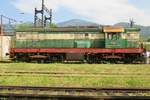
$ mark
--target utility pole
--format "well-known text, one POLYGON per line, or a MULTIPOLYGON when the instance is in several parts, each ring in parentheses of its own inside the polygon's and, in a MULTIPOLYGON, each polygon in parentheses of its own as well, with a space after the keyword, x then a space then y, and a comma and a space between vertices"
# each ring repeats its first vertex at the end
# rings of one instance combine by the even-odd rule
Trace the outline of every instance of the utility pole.
POLYGON ((130 22, 130 27, 133 28, 135 23, 133 19, 131 19, 130 22))
POLYGON ((1 27, 0 25, 1 29, 0 27, 1 31, 0 29, 0 35, 3 35, 3 16, 2 14, 0 20, 1 18, 1 27))
POLYGON ((42 28, 44 25, 44 0, 42 0, 42 13, 41 11, 42 15, 42 28))
POLYGON ((1 15, 0 21, 1 19, 0 32, 0 41, 1 39, 0 43, 1 42, 0 46, 1 45, 0 47, 1 51, 0 49, 0 54, 1 58, 0 56, 0 61, 4 60, 2 59, 3 57, 3 15, 1 15))
POLYGON ((36 26, 37 22, 37 14, 36 13, 37 9, 35 8, 34 20, 34 26, 36 26))
POLYGON ((36 27, 38 23, 37 24, 38 20, 39 20, 42 27, 46 27, 46 21, 49 20, 50 20, 50 25, 52 22, 52 9, 49 10, 44 4, 44 0, 42 0, 42 6, 41 10, 37 10, 35 7, 34 23, 35 28, 36 27), (37 14, 41 14, 41 18, 38 18, 37 14), (48 17, 44 16, 45 14, 46 13, 50 16, 48 17))
POLYGON ((50 18, 49 21, 50 19, 50 24, 52 24, 52 9, 50 9, 50 18))
POLYGON ((49 17, 46 17, 45 15, 44 23, 44 27, 46 27, 47 20, 51 21, 50 22, 51 25, 52 23, 52 9, 48 10, 51 11, 49 13, 49 17))

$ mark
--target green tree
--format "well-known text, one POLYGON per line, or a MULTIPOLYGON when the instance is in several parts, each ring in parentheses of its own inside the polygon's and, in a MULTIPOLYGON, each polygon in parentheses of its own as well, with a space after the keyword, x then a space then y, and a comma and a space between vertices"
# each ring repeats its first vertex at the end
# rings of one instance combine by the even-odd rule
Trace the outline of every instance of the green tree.
POLYGON ((54 23, 48 25, 50 26, 48 27, 52 28, 56 28, 58 26, 54 23))
POLYGON ((150 42, 150 38, 146 40, 148 41, 146 42, 150 42))
POLYGON ((33 27, 33 24, 31 23, 20 23, 22 24, 17 24, 15 28, 18 30, 22 29, 31 28, 33 27))

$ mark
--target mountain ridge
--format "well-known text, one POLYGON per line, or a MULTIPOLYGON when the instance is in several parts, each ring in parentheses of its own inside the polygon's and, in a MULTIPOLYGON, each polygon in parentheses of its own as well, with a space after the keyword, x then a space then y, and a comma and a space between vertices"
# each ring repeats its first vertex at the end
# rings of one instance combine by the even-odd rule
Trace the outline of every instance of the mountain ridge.
MULTIPOLYGON (((104 25, 100 25, 100 24, 88 21, 79 19, 73 19, 66 21, 55 24, 59 27, 66 27, 81 26, 102 26, 104 25)), ((146 26, 140 25, 135 24, 134 27, 137 27, 141 29, 141 31, 142 35, 146 36, 150 35, 150 26, 146 26)), ((130 24, 126 22, 120 22, 113 25, 116 26, 121 26, 126 28, 130 27, 130 24)))
POLYGON ((58 27, 67 27, 80 26, 99 26, 99 24, 92 22, 84 20, 78 19, 72 19, 70 20, 58 23, 57 24, 58 27))

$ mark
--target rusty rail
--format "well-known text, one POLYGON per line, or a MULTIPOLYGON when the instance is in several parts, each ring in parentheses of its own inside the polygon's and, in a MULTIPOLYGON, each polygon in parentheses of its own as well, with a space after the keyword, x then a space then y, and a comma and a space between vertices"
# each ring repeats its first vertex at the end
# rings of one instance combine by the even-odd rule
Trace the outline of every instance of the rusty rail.
POLYGON ((150 92, 150 88, 105 88, 91 87, 43 87, 29 86, 0 86, 0 90, 4 89, 13 90, 11 89, 20 90, 46 90, 47 91, 54 90, 65 91, 63 90, 67 91, 65 90, 69 91, 67 90, 72 91, 101 91, 99 92, 105 91, 110 92, 111 91, 115 92, 113 91, 126 92, 130 92, 128 91, 133 92, 138 92, 136 91, 141 92, 146 92, 144 91, 149 92, 150 92))
POLYGON ((55 99, 53 98, 60 100, 58 99, 65 100, 78 100, 76 99, 83 100, 96 100, 100 99, 109 100, 117 100, 115 99, 123 100, 121 99, 126 100, 130 99, 137 100, 149 100, 150 98, 150 88, 100 88, 94 87, 96 88, 90 87, 83 88, 77 87, 43 87, 25 86, 0 86, 0 97, 5 98, 40 98, 47 99, 45 98, 53 99, 55 99), (142 93, 145 95, 141 96, 143 95, 137 96, 139 95, 134 96, 130 96, 126 94, 132 94, 130 93, 134 94, 137 93, 137 94, 142 93), (123 95, 116 95, 117 93, 121 94, 123 95), (1 91, 3 91, 8 91, 5 93, 1 91), (20 91, 20 93, 16 92, 14 91, 20 91), (105 93, 108 95, 101 95, 105 93), (148 94, 145 96, 146 92, 148 94), (42 95, 41 91, 42 92, 44 93, 42 95), (40 93, 38 93, 39 91, 40 93), (34 92, 31 92, 32 91, 34 92), (46 92, 48 93, 45 93, 46 92))
POLYGON ((45 95, 29 94, 0 94, 0 97, 4 98, 15 99, 22 99, 24 98, 30 100, 34 99, 35 100, 35 99, 42 100, 40 99, 44 100, 42 99, 46 100, 44 99, 53 100, 150 100, 150 97, 146 96, 74 96, 68 95, 70 96, 58 95, 45 95))

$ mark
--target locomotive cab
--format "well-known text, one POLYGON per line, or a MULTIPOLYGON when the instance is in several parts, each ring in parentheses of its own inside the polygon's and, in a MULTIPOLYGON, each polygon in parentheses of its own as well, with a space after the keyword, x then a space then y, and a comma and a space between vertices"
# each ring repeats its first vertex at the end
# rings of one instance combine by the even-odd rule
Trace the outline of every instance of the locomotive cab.
POLYGON ((125 48, 126 46, 126 41, 121 38, 122 35, 124 31, 124 28, 120 27, 112 26, 108 26, 103 28, 103 32, 105 33, 105 48, 125 48))

